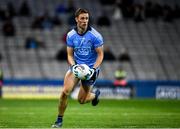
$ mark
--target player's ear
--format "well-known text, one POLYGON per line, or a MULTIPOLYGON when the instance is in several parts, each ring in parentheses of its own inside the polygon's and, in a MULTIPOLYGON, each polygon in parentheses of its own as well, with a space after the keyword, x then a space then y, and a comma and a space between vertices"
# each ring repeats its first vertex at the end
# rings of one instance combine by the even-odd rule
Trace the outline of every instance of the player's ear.
POLYGON ((75 21, 78 22, 78 17, 75 17, 75 21))

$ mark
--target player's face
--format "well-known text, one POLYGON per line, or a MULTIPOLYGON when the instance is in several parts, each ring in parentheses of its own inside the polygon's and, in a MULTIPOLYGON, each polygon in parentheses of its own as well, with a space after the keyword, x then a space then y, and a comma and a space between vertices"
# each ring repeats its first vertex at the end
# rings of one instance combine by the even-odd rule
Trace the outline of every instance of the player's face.
POLYGON ((80 28, 85 30, 87 28, 89 20, 89 14, 87 13, 83 13, 81 14, 77 17, 76 18, 77 26, 80 28))

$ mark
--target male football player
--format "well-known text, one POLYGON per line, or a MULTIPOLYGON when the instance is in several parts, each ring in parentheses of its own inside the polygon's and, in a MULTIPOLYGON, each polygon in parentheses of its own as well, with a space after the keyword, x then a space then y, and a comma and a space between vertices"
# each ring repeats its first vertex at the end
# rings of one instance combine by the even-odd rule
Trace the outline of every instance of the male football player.
POLYGON ((89 26, 89 12, 85 9, 78 8, 75 13, 76 26, 77 27, 68 32, 66 40, 67 44, 67 59, 70 66, 70 67, 65 76, 63 89, 61 93, 60 98, 58 109, 58 116, 56 122, 52 126, 52 127, 57 128, 62 126, 63 118, 65 110, 67 106, 67 99, 71 92, 74 87, 80 82, 80 89, 78 95, 78 100, 80 104, 84 104, 88 102, 92 102, 92 105, 95 106, 98 104, 99 100, 98 98, 100 94, 100 90, 96 90, 94 94, 92 91, 92 88, 95 83, 97 77, 99 73, 99 68, 103 60, 104 53, 103 52, 103 39, 100 33, 96 31, 93 27, 89 26), (77 76, 76 78, 71 70, 79 64, 85 64, 89 66, 93 72, 92 73, 91 77, 87 80, 80 80, 77 76))

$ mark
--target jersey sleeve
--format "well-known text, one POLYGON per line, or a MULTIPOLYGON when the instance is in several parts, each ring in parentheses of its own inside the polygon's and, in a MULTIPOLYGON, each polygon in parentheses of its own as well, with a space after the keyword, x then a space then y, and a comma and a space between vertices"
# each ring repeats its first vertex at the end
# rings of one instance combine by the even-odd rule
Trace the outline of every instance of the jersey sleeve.
POLYGON ((72 38, 68 35, 70 34, 67 34, 66 39, 66 43, 68 47, 73 47, 73 43, 72 38))
POLYGON ((95 48, 96 48, 103 45, 103 38, 100 34, 96 37, 95 38, 94 44, 95 48))

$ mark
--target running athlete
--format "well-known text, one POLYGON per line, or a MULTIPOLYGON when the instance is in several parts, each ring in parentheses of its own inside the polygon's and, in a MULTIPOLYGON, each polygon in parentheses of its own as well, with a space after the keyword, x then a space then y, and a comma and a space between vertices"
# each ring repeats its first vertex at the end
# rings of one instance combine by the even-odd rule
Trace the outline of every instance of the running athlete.
POLYGON ((77 24, 75 28, 68 32, 66 40, 67 46, 67 59, 70 66, 70 67, 66 74, 65 73, 64 84, 63 89, 61 93, 60 98, 58 109, 58 115, 57 119, 53 125, 52 126, 53 128, 57 128, 62 126, 64 113, 66 109, 67 105, 68 97, 70 94, 73 88, 80 82, 80 89, 78 95, 78 100, 80 104, 84 104, 90 102, 91 102, 93 106, 96 106, 99 102, 99 100, 100 90, 97 89, 93 94, 92 90, 93 86, 94 85, 96 80, 99 73, 99 69, 101 64, 102 63, 104 54, 103 53, 103 39, 100 33, 96 31, 93 27, 89 26, 89 13, 86 9, 82 9, 80 8, 76 10, 75 15, 75 19, 77 24), (74 76, 72 69, 78 65, 80 64, 85 64, 89 66, 94 72, 92 72, 91 78, 87 80, 81 80, 74 76))

